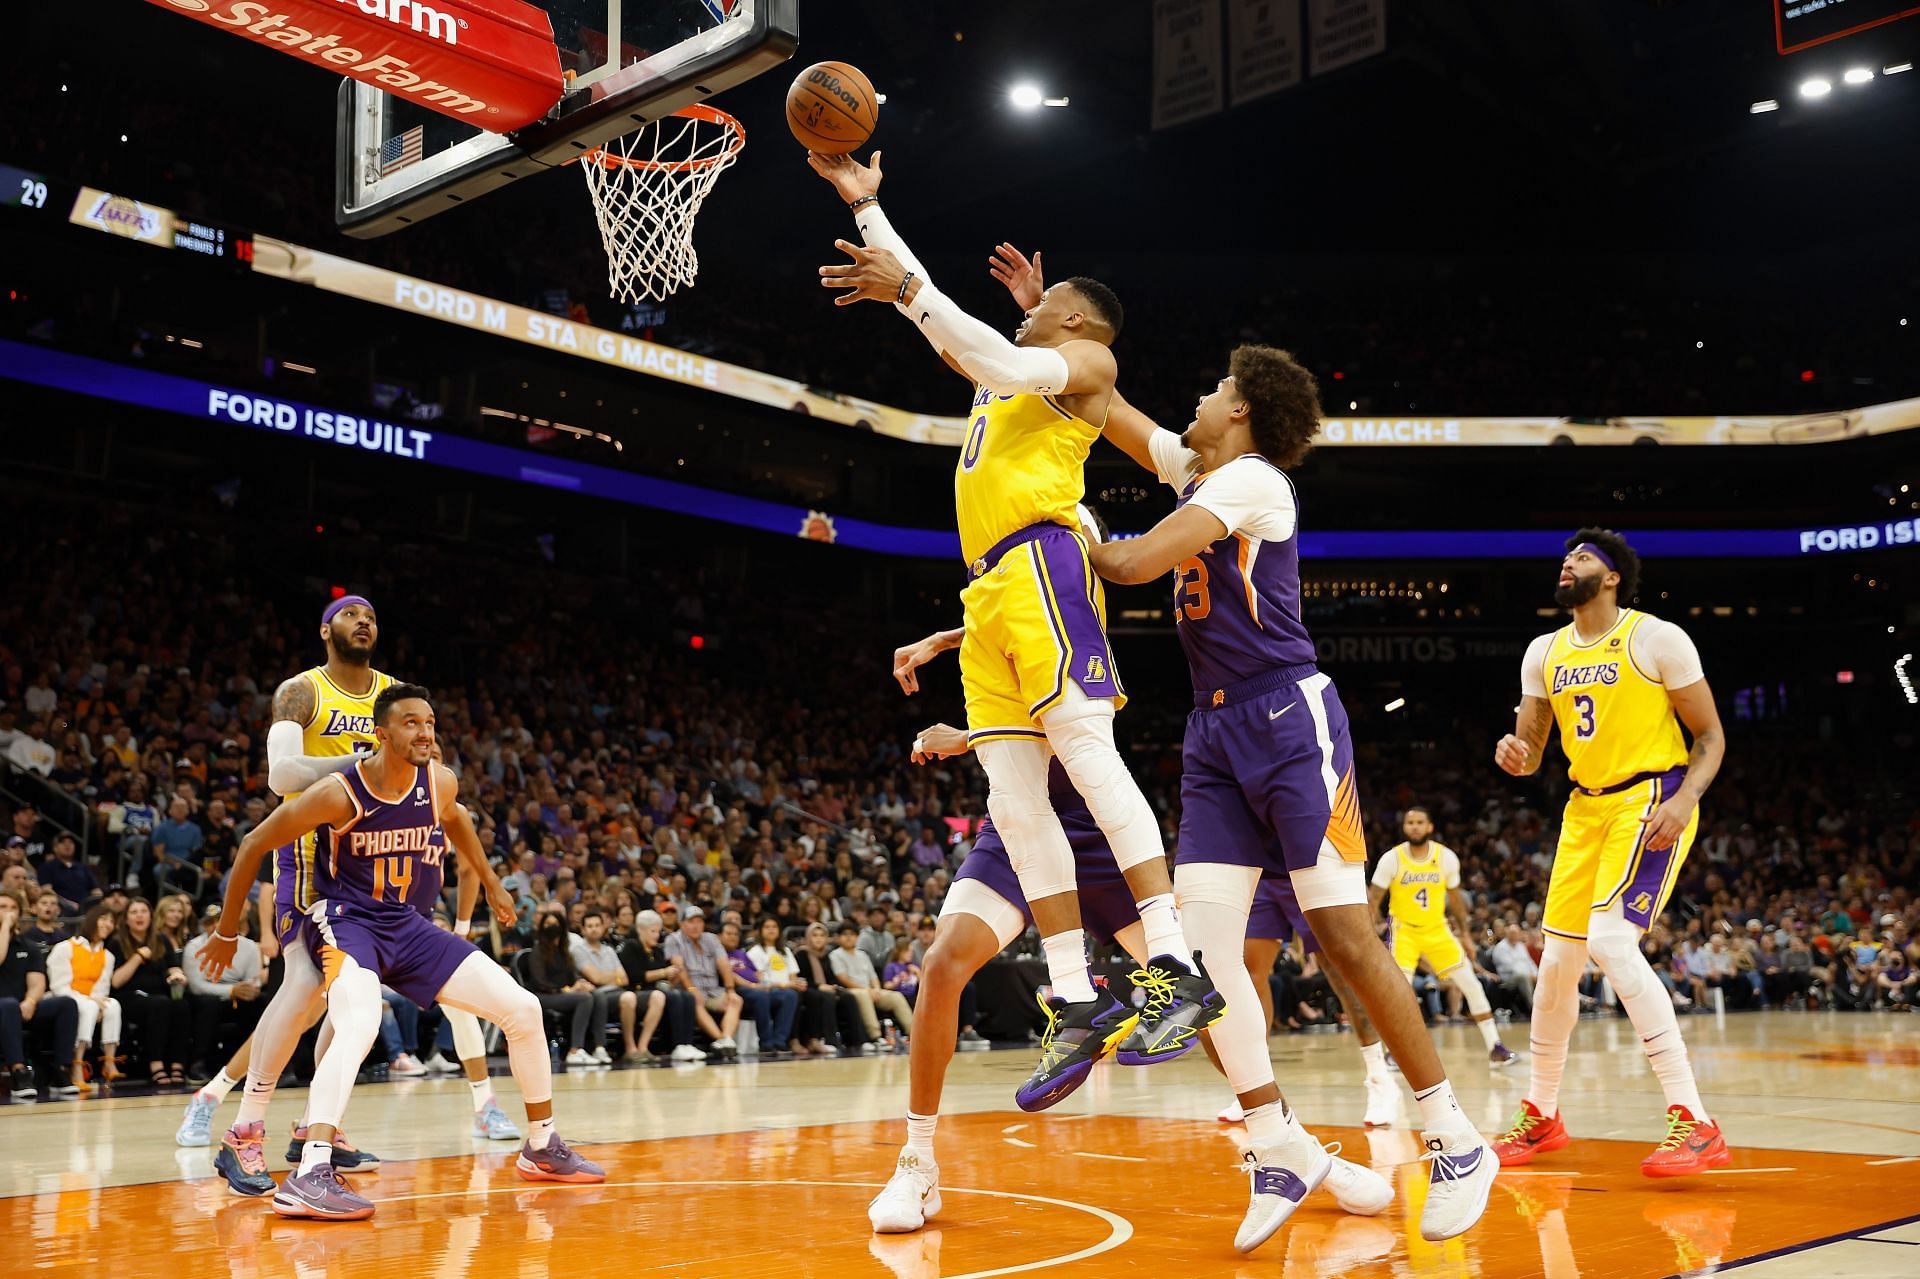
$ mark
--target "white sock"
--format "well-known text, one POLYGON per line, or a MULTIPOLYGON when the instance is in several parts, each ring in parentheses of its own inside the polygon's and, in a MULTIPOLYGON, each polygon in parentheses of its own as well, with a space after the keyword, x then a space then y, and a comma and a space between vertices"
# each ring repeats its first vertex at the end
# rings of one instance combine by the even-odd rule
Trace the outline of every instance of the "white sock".
POLYGON ((304 1175, 311 1173, 321 1166, 330 1162, 332 1153, 331 1142, 309 1140, 303 1145, 299 1174, 304 1175))
POLYGON ((1258 1149, 1267 1149, 1282 1142, 1289 1136, 1292 1125, 1292 1116, 1283 1099, 1245 1110, 1244 1122, 1248 1132, 1249 1144, 1258 1149))
POLYGON ((480 1080, 469 1080, 468 1084, 472 1098, 473 1109, 476 1114, 484 1110, 488 1105, 493 1103, 494 1099, 490 1078, 484 1078, 480 1080))
POLYGON ((922 1116, 909 1111, 906 1116, 908 1136, 907 1147, 928 1162, 932 1162, 934 1158, 934 1139, 938 1115, 922 1116))
POLYGON ((1073 1003, 1090 1002, 1096 997, 1087 964, 1086 944, 1083 930, 1077 928, 1058 933, 1043 939, 1043 947, 1048 966, 1050 979, 1055 995, 1073 1003))
POLYGON ((216 1076, 199 1090, 197 1095, 201 1098, 210 1100, 216 1105, 223 1103, 231 1090, 242 1081, 230 1076, 224 1067, 216 1076))
POLYGON ((1589 918, 1590 948, 1597 963, 1608 976, 1619 1001, 1641 1039, 1651 1067, 1661 1083, 1668 1105, 1684 1105, 1697 1120, 1707 1120, 1671 999, 1639 947, 1640 930, 1616 914, 1595 914, 1589 918))
POLYGON ((1152 895, 1136 904, 1145 934, 1145 948, 1149 957, 1170 956, 1191 968, 1194 960, 1183 935, 1173 893, 1152 895))
POLYGON ((555 1135, 555 1122, 551 1115, 543 1119, 533 1119, 529 1116, 529 1133, 527 1139, 528 1147, 534 1150, 544 1149, 555 1135))
POLYGON ((1449 1081, 1444 1079, 1439 1083, 1416 1095, 1422 1114, 1423 1127, 1429 1131, 1452 1132, 1471 1127, 1457 1102, 1449 1081))
POLYGON ((1500 1042, 1494 1018, 1489 1017, 1482 1019, 1478 1019, 1474 1022, 1482 1037, 1486 1048, 1490 1051, 1500 1042))
POLYGON ((276 1079, 263 1078, 250 1068, 239 1109, 236 1127, 264 1119, 277 1083, 276 1079))
POLYGON ((1662 1086, 1668 1106, 1682 1105, 1699 1121, 1707 1122, 1709 1117, 1704 1108, 1691 1067, 1687 1049, 1677 1024, 1643 1041, 1649 1063, 1662 1086))
POLYGON ((1360 1048, 1366 1078, 1370 1079, 1385 1075, 1386 1069, 1383 1044, 1378 1040, 1371 1044, 1362 1044, 1360 1048))

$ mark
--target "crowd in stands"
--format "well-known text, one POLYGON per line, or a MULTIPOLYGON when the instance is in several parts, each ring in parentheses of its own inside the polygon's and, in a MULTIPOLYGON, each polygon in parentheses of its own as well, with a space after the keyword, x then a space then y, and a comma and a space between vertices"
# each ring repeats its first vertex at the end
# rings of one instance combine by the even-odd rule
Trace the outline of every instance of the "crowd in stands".
MULTIPOLYGON (((544 571, 478 603, 453 583, 479 579, 490 566, 349 527, 327 535, 333 564, 381 609, 377 666, 433 686, 442 747, 519 914, 514 927, 482 932, 482 943, 540 996, 570 1066, 734 1056, 750 1024, 760 1053, 880 1052, 910 1036, 918 968, 952 877, 985 810, 982 778, 969 760, 915 767, 904 756, 913 731, 954 706, 906 704, 885 674, 893 642, 856 614, 823 609, 808 583, 706 584, 684 563, 623 587, 544 571), (665 642, 665 628, 704 609, 750 620, 720 661, 665 642)), ((276 683, 319 660, 316 586, 284 571, 304 550, 265 521, 238 538, 217 508, 182 494, 172 509, 23 499, 17 512, 40 536, 0 544, 0 571, 19 586, 0 605, 0 779, 8 796, 0 876, 0 1068, 28 1065, 22 1034, 52 1052, 63 1089, 123 1071, 167 1085, 208 1074, 249 1031, 278 973, 272 943, 246 942, 223 983, 206 983, 193 959, 240 840, 276 803, 265 783, 264 737, 276 683), (106 1059, 94 1068, 83 1051, 97 1038, 106 1059)), ((1889 808, 1901 755, 1853 749, 1785 724, 1737 732, 1670 910, 1645 943, 1680 1007, 1911 1008, 1916 993, 1920 816, 1889 808)), ((1493 728, 1459 722, 1444 745, 1403 741, 1393 722, 1355 711, 1355 731, 1371 847, 1391 846, 1405 805, 1424 802, 1465 867, 1473 950, 1498 1003, 1517 1016, 1528 1008, 1558 805, 1544 786, 1496 776, 1486 750, 1493 728)), ((409 1075, 442 1058, 436 1017, 394 996, 385 1067, 409 1075)), ((1338 1015, 1313 962, 1287 959, 1278 975, 1280 1020, 1298 1026, 1338 1015)), ((1145 752, 1136 763, 1170 837, 1177 831, 1177 755, 1145 752)))

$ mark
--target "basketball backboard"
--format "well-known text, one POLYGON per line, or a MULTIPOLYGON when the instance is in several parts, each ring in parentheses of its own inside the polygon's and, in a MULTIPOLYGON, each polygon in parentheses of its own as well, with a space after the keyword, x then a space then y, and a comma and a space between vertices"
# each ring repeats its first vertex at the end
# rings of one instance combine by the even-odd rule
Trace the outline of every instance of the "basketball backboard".
POLYGON ((514 133, 495 134, 354 80, 342 81, 338 102, 336 222, 349 235, 366 238, 387 234, 513 181, 558 167, 659 117, 723 91, 786 61, 797 46, 797 0, 535 0, 549 16, 568 89, 548 117, 514 133))

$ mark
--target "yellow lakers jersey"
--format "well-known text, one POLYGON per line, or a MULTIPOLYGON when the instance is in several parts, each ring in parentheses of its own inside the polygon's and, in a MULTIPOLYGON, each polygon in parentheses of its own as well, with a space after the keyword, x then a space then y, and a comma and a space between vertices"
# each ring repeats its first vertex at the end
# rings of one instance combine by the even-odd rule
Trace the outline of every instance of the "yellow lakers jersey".
POLYGON ((1414 859, 1407 843, 1401 843, 1383 855, 1373 883, 1387 888, 1390 914, 1397 925, 1408 928, 1445 928, 1447 888, 1459 884, 1459 861, 1453 851, 1436 841, 1429 840, 1424 858, 1414 859))
MULTIPOLYGON (((303 726, 303 753, 313 757, 336 757, 375 750, 378 743, 373 731, 373 705, 380 692, 395 682, 391 676, 371 670, 372 681, 364 696, 354 695, 333 682, 323 665, 305 671, 299 677, 308 681, 314 692, 315 715, 303 726)), ((303 912, 313 904, 313 863, 316 836, 310 833, 294 849, 294 905, 303 912)))
POLYGON ((1687 762, 1687 748, 1665 687, 1634 660, 1633 637, 1647 615, 1637 610, 1622 609, 1613 627, 1592 641, 1579 642, 1571 623, 1553 636, 1545 662, 1544 678, 1574 783, 1596 791, 1644 774, 1664 772, 1687 762))
POLYGON ((971 417, 955 476, 955 500, 963 557, 970 565, 1000 541, 1023 528, 1048 521, 1077 529, 1075 508, 1084 495, 1084 466, 1101 428, 1071 415, 1054 396, 1024 394, 1004 396, 977 387, 971 417))

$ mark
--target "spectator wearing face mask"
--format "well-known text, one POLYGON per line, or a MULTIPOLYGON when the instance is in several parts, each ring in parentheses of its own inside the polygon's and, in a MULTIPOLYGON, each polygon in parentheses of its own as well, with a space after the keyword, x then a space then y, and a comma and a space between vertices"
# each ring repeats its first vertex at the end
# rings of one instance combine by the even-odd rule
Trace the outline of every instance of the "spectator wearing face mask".
POLYGON ((570 934, 566 925, 564 908, 555 903, 542 906, 534 918, 534 944, 526 954, 521 974, 524 984, 536 995, 544 1009, 560 1012, 569 1025, 567 1066, 581 1068, 597 1065, 585 1045, 595 1004, 592 983, 578 972, 571 957, 570 934))

